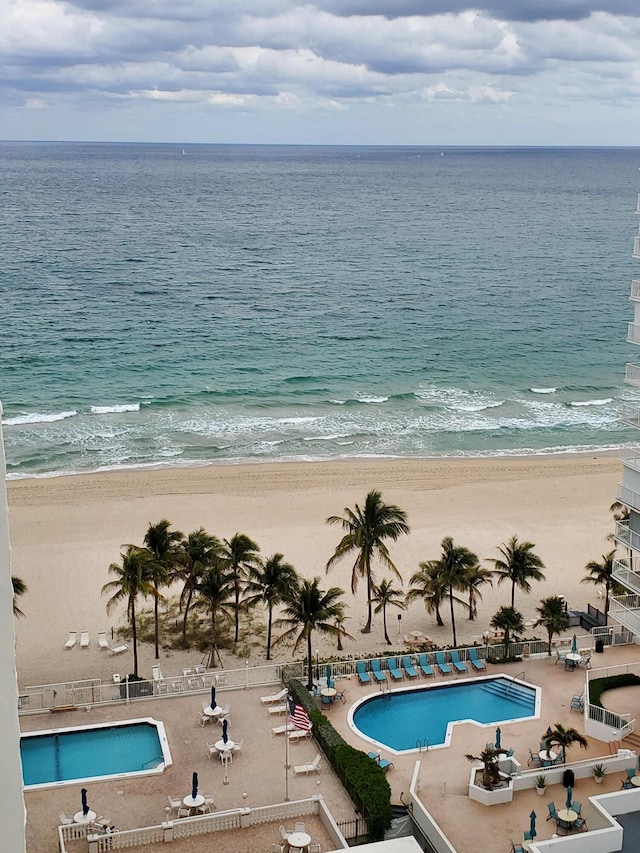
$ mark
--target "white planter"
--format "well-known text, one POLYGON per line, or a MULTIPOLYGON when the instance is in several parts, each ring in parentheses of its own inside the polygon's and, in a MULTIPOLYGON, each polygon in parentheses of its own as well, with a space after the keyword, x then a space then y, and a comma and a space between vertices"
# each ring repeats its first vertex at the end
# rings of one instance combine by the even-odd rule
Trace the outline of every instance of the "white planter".
POLYGON ((544 795, 546 791, 546 786, 544 787, 536 787, 536 793, 540 796, 544 796, 544 795))

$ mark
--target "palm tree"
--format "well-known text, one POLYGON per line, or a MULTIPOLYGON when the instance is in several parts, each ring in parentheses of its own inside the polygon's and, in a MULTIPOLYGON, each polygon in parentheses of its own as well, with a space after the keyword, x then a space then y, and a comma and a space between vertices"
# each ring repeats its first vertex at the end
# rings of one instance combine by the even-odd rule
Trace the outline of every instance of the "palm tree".
POLYGON ((182 542, 174 577, 183 581, 183 587, 180 597, 180 606, 183 610, 182 629, 182 639, 184 647, 187 648, 187 621, 194 594, 197 590, 201 579, 206 570, 214 564, 220 553, 221 544, 215 536, 208 534, 202 527, 187 536, 182 542))
POLYGON ((243 585, 252 567, 260 566, 259 546, 245 534, 237 533, 230 540, 224 539, 221 558, 226 571, 233 583, 234 589, 235 626, 234 641, 236 644, 239 639, 239 623, 240 601, 243 585))
POLYGON ((209 667, 215 667, 216 656, 222 667, 222 662, 217 645, 217 637, 216 618, 220 612, 229 617, 234 609, 231 599, 234 593, 233 580, 231 576, 226 574, 222 566, 218 563, 207 568, 198 585, 197 598, 193 606, 198 609, 205 609, 211 616, 211 646, 208 663, 209 667))
POLYGON ((159 628, 158 609, 159 601, 162 597, 159 592, 159 588, 169 582, 171 569, 177 562, 178 548, 184 537, 180 531, 170 531, 171 524, 166 518, 155 524, 150 524, 144 537, 144 544, 153 555, 155 559, 155 565, 152 580, 155 592, 154 597, 154 637, 155 659, 159 659, 159 628))
POLYGON ((532 588, 530 580, 542 581, 545 577, 542 571, 544 565, 541 559, 533 552, 534 544, 529 542, 518 542, 517 536, 513 535, 507 543, 503 543, 498 550, 503 557, 489 560, 494 564, 494 571, 498 576, 498 586, 505 580, 511 581, 511 607, 515 607, 515 590, 516 586, 524 592, 529 593, 532 588))
POLYGON ((386 618, 386 608, 389 606, 394 606, 405 611, 407 606, 402 599, 403 595, 402 591, 393 587, 393 582, 383 578, 379 585, 373 585, 372 590, 372 600, 378 603, 373 612, 378 613, 382 610, 383 618, 384 637, 388 645, 392 645, 388 636, 386 618))
POLYGON ((611 505, 609 509, 613 516, 614 521, 624 523, 628 523, 630 512, 629 507, 616 499, 611 505))
POLYGON ((277 626, 290 626, 274 641, 274 645, 293 635, 297 634, 293 648, 294 654, 302 641, 306 640, 307 650, 308 690, 313 687, 312 632, 316 630, 334 636, 349 636, 340 625, 344 617, 344 606, 340 599, 344 593, 342 589, 333 587, 325 591, 319 588, 320 578, 316 576, 312 581, 305 579, 298 585, 291 586, 284 601, 285 605, 284 616, 277 620, 277 626))
POLYGON ((409 534, 410 528, 406 521, 406 513, 397 506, 383 503, 380 491, 372 490, 367 494, 363 509, 357 503, 354 510, 344 507, 344 516, 329 516, 327 523, 341 525, 346 532, 326 565, 327 572, 339 559, 352 552, 356 551, 356 558, 352 569, 351 586, 352 593, 356 593, 359 577, 365 577, 367 584, 367 622, 361 633, 371 632, 372 610, 372 587, 375 581, 371 565, 374 555, 394 573, 398 579, 402 580, 400 573, 390 557, 385 540, 397 541, 402 534, 409 534))
POLYGON ((557 596, 550 596, 552 597, 543 598, 536 610, 539 615, 538 620, 534 623, 534 627, 542 626, 547 630, 548 638, 548 655, 551 656, 551 649, 552 639, 554 634, 560 634, 568 628, 570 624, 570 619, 565 609, 563 600, 557 596))
POLYGON ((512 634, 521 634, 524 629, 523 618, 521 613, 513 607, 509 607, 501 606, 492 619, 490 623, 491 627, 495 628, 504 632, 505 657, 508 657, 510 640, 512 634))
POLYGON ((464 587, 468 594, 469 619, 473 620, 477 618, 477 601, 482 599, 482 595, 479 588, 486 583, 493 585, 492 579, 492 570, 483 567, 478 563, 469 567, 464 582, 464 587))
POLYGON ((588 574, 581 581, 581 583, 591 583, 595 585, 602 585, 605 589, 605 617, 608 614, 611 590, 615 582, 613 576, 613 566, 616 549, 614 549, 602 556, 602 563, 595 560, 590 561, 585 565, 585 570, 588 574))
POLYGON ((121 563, 111 563, 108 570, 110 574, 116 575, 115 579, 104 584, 102 588, 102 595, 113 593, 106 603, 106 609, 108 614, 119 602, 126 601, 127 607, 127 616, 131 624, 134 665, 133 673, 137 678, 138 672, 136 605, 137 599, 140 595, 144 597, 155 594, 153 582, 155 567, 154 555, 146 548, 133 545, 125 545, 126 550, 121 556, 121 563))
POLYGON ((19 607, 17 601, 18 596, 24 595, 28 590, 26 583, 20 578, 12 574, 11 578, 13 590, 13 614, 17 617, 22 617, 25 615, 19 607))
POLYGON ((296 585, 299 580, 295 568, 284 560, 283 554, 276 553, 265 560, 264 564, 251 567, 247 587, 247 592, 251 593, 246 600, 247 605, 251 606, 259 602, 265 604, 268 610, 267 649, 266 659, 271 660, 272 622, 273 608, 282 602, 291 586, 296 585))
POLYGON ((478 757, 471 754, 464 755, 468 761, 473 762, 479 761, 483 763, 482 782, 483 787, 488 790, 493 790, 494 786, 500 783, 500 768, 498 762, 503 755, 503 751, 487 747, 478 757))
POLYGON ((453 637, 453 647, 457 646, 457 640, 454 607, 454 601, 458 601, 466 607, 467 604, 454 595, 454 590, 465 591, 465 580, 471 569, 478 565, 478 557, 464 546, 455 546, 452 537, 448 536, 441 541, 442 554, 437 563, 443 582, 447 590, 446 595, 449 600, 453 637))
POLYGON ((447 598, 447 588, 440 573, 438 560, 434 560, 419 563, 419 570, 410 577, 410 586, 405 599, 408 602, 418 599, 423 599, 427 612, 435 614, 438 627, 444 625, 439 609, 447 598))
POLYGON ((554 729, 548 728, 543 737, 549 750, 551 744, 556 744, 562 747, 562 763, 566 762, 566 749, 570 746, 575 743, 579 744, 581 748, 588 748, 588 739, 574 728, 565 729, 562 724, 556 723, 554 729))

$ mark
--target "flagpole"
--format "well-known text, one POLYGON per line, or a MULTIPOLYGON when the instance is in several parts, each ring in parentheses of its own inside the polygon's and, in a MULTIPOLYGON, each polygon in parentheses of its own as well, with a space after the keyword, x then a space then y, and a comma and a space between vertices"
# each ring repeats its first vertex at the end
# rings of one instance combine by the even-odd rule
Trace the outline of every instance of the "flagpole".
POLYGON ((285 802, 289 801, 289 734, 288 730, 289 722, 289 716, 287 716, 285 735, 285 795, 284 800, 285 802))

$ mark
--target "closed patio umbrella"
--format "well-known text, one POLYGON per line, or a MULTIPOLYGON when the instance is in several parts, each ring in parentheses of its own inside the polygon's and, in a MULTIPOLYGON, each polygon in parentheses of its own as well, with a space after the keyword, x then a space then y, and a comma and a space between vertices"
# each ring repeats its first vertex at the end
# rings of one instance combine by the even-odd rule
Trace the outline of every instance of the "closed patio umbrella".
POLYGON ((532 810, 530 814, 530 834, 532 838, 535 838, 537 834, 536 831, 536 813, 532 810))
POLYGON ((572 803, 572 787, 568 785, 567 790, 566 803, 566 807, 567 809, 571 809, 572 803))
POLYGON ((227 743, 228 739, 227 729, 228 727, 228 721, 226 718, 223 720, 222 727, 222 738, 225 744, 227 743))
POLYGON ((571 648, 571 653, 576 654, 577 652, 577 639, 575 633, 573 636, 571 648))
POLYGON ((501 748, 501 730, 499 726, 496 728, 495 737, 495 748, 498 750, 502 749, 501 748))
POLYGON ((197 772, 193 772, 192 781, 192 789, 191 796, 194 801, 198 794, 198 776, 197 772))
POLYGON ((87 800, 87 789, 82 787, 81 792, 82 812, 85 816, 89 813, 89 808, 87 800))
POLYGON ((216 704, 216 693, 215 686, 211 686, 211 694, 210 707, 215 710, 216 704))

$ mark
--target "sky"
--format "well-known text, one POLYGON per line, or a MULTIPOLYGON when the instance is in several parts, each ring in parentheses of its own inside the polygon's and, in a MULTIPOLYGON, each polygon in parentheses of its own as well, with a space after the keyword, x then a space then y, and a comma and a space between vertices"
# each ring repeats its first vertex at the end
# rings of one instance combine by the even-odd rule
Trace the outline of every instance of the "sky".
POLYGON ((640 0, 498 0, 470 3, 463 0, 109 0, 0 0, 0 139, 275 144, 478 145, 640 145, 640 0))

